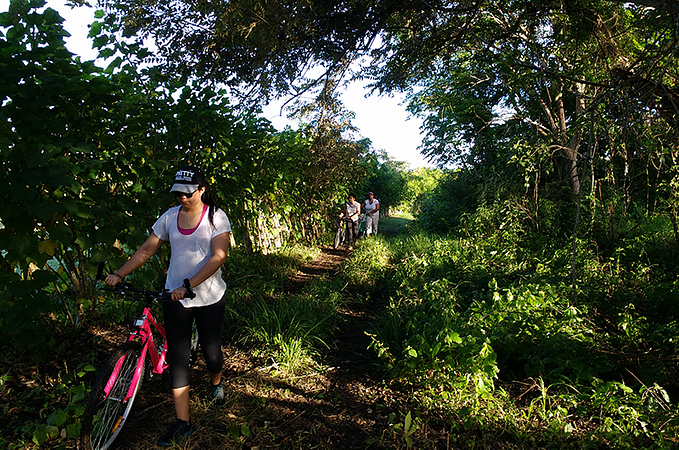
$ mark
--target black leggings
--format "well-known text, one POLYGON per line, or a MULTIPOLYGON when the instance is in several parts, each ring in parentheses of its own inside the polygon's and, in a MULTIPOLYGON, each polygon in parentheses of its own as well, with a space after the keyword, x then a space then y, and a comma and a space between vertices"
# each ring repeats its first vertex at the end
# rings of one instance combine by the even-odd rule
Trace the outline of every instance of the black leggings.
POLYGON ((190 385, 190 371, 189 362, 192 325, 195 318, 198 331, 200 346, 208 371, 213 374, 221 372, 223 359, 223 355, 221 347, 221 335, 226 299, 222 298, 218 303, 206 306, 190 308, 185 308, 180 301, 163 303, 163 313, 168 347, 167 360, 170 365, 170 385, 173 390, 190 385))

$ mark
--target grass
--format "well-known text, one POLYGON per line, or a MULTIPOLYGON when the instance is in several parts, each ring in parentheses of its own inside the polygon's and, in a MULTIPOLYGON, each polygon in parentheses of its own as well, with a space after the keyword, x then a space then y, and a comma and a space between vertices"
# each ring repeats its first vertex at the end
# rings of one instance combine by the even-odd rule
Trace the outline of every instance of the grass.
POLYGON ((379 224, 379 233, 389 236, 394 236, 406 230, 409 225, 414 221, 414 217, 408 213, 400 213, 396 215, 387 217, 380 217, 379 224))
MULTIPOLYGON (((508 238, 498 245, 491 237, 444 238, 424 233, 415 232, 381 240, 381 251, 390 255, 390 263, 376 282, 385 300, 370 330, 372 345, 391 381, 409 387, 418 403, 419 412, 434 410, 448 418, 454 431, 462 435, 475 428, 481 437, 480 448, 675 448, 679 434, 679 409, 669 401, 668 392, 675 390, 676 368, 667 368, 663 361, 673 359, 674 347, 654 346, 655 362, 644 349, 653 338, 656 325, 648 326, 651 318, 629 313, 627 308, 616 316, 603 316, 599 297, 592 296, 591 303, 570 304, 570 285, 559 281, 559 252, 538 271, 525 269, 524 263, 531 255, 508 238), (513 447, 497 434, 500 430, 518 445, 513 447), (630 336, 640 343, 638 352, 630 343, 630 336), (633 366, 624 360, 636 354, 633 366)), ((360 244, 346 265, 348 280, 366 272, 376 279, 374 247, 360 244)), ((583 273, 582 287, 595 291, 601 272, 583 273)), ((612 299, 627 288, 609 283, 612 299)), ((674 316, 676 307, 667 313, 674 316)))

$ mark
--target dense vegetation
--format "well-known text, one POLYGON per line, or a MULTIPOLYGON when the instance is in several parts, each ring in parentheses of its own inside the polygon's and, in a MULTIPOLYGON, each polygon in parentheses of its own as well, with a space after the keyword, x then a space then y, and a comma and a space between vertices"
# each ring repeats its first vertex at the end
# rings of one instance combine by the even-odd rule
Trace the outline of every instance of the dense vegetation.
MULTIPOLYGON (((388 163, 364 141, 354 141, 339 134, 318 136, 312 123, 298 131, 286 130, 278 132, 265 120, 251 113, 234 113, 224 92, 195 82, 186 84, 139 65, 138 57, 148 50, 119 41, 103 20, 93 23, 90 36, 104 58, 122 51, 125 57, 110 58, 106 69, 79 60, 64 47, 62 20, 53 9, 39 9, 45 2, 12 2, 10 11, 0 15, 2 62, 2 119, 0 126, 3 207, 0 216, 2 286, 14 286, 0 292, 1 342, 42 349, 54 310, 65 326, 75 328, 96 311, 96 294, 92 289, 92 267, 101 259, 117 264, 126 257, 126 250, 138 246, 160 211, 168 207, 172 198, 166 192, 174 170, 187 162, 203 166, 216 186, 218 198, 234 224, 236 243, 250 251, 269 251, 290 242, 318 239, 350 191, 370 189, 365 174, 388 163)), ((400 203, 399 193, 394 190, 382 198, 386 205, 400 203)), ((400 183, 400 174, 392 173, 393 180, 400 183)), ((166 255, 159 256, 159 268, 166 255)))
MULTIPOLYGON (((582 287, 577 304, 572 303, 569 270, 570 250, 521 238, 519 228, 501 212, 507 226, 485 235, 438 236, 414 228, 395 237, 386 236, 360 241, 353 255, 343 264, 336 279, 321 278, 290 294, 284 282, 300 264, 318 256, 317 250, 295 247, 265 255, 233 250, 226 268, 230 292, 225 343, 232 350, 249 354, 255 369, 270 371, 267 380, 238 379, 237 387, 246 382, 248 395, 231 391, 227 408, 213 413, 198 398, 194 406, 197 420, 212 424, 215 413, 233 427, 230 431, 208 426, 207 436, 226 435, 224 446, 274 444, 289 435, 263 425, 260 402, 253 402, 252 393, 263 402, 281 385, 308 392, 315 399, 328 385, 308 385, 316 374, 327 373, 347 318, 339 312, 357 308, 368 311, 373 320, 361 322, 366 339, 359 342, 371 364, 352 370, 370 373, 408 400, 379 401, 376 407, 386 411, 382 428, 364 440, 361 448, 440 448, 449 442, 452 448, 673 448, 679 440, 679 417, 674 396, 678 393, 676 363, 676 279, 622 255, 618 260, 599 261, 596 255, 580 255, 588 263, 581 271, 582 287), (238 410, 238 419, 229 419, 231 409, 238 410)), ((76 332, 61 332, 48 344, 50 355, 40 360, 36 373, 16 373, 31 364, 8 365, 20 355, 11 351, 3 368, 3 399, 20 399, 20 407, 5 405, 9 420, 2 433, 8 448, 26 448, 32 442, 73 447, 87 386, 102 352, 120 338, 122 330, 109 337, 100 332, 134 316, 135 308, 120 300, 101 303, 99 326, 87 326, 76 332), (25 378, 26 387, 21 388, 13 377, 25 378)), ((322 441, 322 435, 300 435, 285 448, 305 448, 322 441)), ((488 210, 467 217, 479 227, 493 216, 488 210)), ((198 436, 190 448, 205 448, 198 436)))
MULTIPOLYGON (((78 59, 64 48, 62 19, 41 0, 20 0, 0 15, 0 348, 5 356, 0 375, 0 406, 5 417, 0 442, 6 448, 51 446, 72 449, 92 373, 109 341, 101 337, 130 315, 126 302, 115 303, 98 292, 92 279, 96 262, 107 259, 116 267, 145 238, 149 225, 173 200, 165 193, 174 168, 188 161, 206 167, 219 199, 235 225, 233 245, 226 272, 231 295, 224 343, 276 368, 270 376, 296 387, 300 374, 323 374, 347 322, 342 310, 363 309, 373 320, 359 323, 370 363, 362 369, 403 396, 379 406, 390 412, 381 431, 366 438, 362 446, 437 448, 674 448, 679 441, 677 342, 679 229, 677 225, 677 8, 670 2, 562 1, 442 2, 313 2, 301 9, 282 2, 233 2, 219 14, 201 9, 227 5, 211 2, 110 2, 91 27, 90 38, 101 54, 97 63, 78 59), (367 72, 378 89, 410 91, 409 110, 425 119, 423 153, 449 169, 411 171, 372 148, 369 140, 353 140, 351 116, 337 99, 336 88, 353 59, 370 51, 374 58, 367 72), (403 233, 362 240, 334 278, 322 278, 295 292, 285 288, 286 281, 302 263, 316 257, 346 193, 375 190, 386 209, 414 214, 417 220, 403 233), (299 107, 300 129, 277 131, 234 91, 268 94, 317 86, 315 101, 299 107), (301 67, 312 61, 329 69, 323 77, 297 85, 301 67), (149 36, 174 43, 155 54, 134 40, 149 36), (208 67, 206 55, 229 55, 208 67), (183 19, 196 21, 188 28, 176 27, 183 19)), ((263 443, 270 432, 248 414, 228 443, 263 443)), ((163 252, 135 276, 135 282, 159 286, 167 256, 163 252)))

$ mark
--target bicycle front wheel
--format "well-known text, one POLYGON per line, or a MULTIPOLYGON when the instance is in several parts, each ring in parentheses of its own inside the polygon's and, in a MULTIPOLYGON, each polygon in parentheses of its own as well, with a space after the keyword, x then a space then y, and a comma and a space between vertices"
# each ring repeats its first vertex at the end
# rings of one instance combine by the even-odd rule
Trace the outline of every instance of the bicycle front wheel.
POLYGON ((92 389, 83 417, 81 431, 81 442, 83 450, 104 450, 109 448, 118 436, 130 412, 137 393, 142 382, 141 376, 135 378, 134 374, 141 354, 141 343, 133 341, 123 344, 115 351, 101 371, 92 389), (107 385, 111 386, 108 394, 105 393, 107 385), (125 400, 129 392, 133 393, 131 397, 125 400))
POLYGON ((345 235, 345 231, 343 227, 341 225, 337 230, 334 241, 334 249, 337 249, 343 243, 345 235))

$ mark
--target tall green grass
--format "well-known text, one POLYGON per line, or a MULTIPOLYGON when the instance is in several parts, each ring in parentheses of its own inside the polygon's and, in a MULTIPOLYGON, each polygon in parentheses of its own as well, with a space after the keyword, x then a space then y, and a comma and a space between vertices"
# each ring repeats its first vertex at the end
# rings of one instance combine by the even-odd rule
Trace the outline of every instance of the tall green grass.
MULTIPOLYGON (((676 368, 666 362, 675 360, 677 327, 654 312, 646 298, 661 293, 658 302, 668 307, 667 298, 676 298, 676 288, 669 275, 654 271, 650 258, 635 259, 622 256, 625 251, 639 255, 638 239, 629 239, 629 249, 621 248, 617 260, 604 260, 583 240, 577 248, 577 295, 574 299, 570 276, 572 247, 568 240, 545 242, 540 236, 531 237, 507 215, 503 227, 492 227, 492 219, 482 214, 462 220, 470 227, 452 238, 417 231, 360 245, 342 271, 346 280, 362 286, 368 278, 380 293, 382 311, 369 331, 372 347, 388 379, 410 387, 423 408, 442 408, 457 419, 458 426, 494 430, 500 428, 531 447, 540 442, 554 448, 578 441, 572 448, 587 448, 586 442, 609 448, 669 448, 679 437, 679 412, 675 404, 670 403, 667 386, 676 390, 676 368), (616 270, 601 270, 614 262, 616 270)), ((679 303, 666 312, 675 317, 679 303)))
POLYGON ((286 299, 280 299, 272 301, 255 301, 247 310, 247 315, 242 317, 241 334, 241 341, 261 348, 280 370, 293 375, 313 367, 318 360, 321 350, 329 348, 330 339, 337 320, 337 309, 332 300, 327 301, 303 295, 286 299))
POLYGON ((286 293, 286 282, 302 265, 318 256, 320 250, 299 245, 265 255, 261 254, 249 255, 238 253, 230 255, 228 276, 230 301, 229 306, 229 333, 236 342, 256 348, 256 353, 270 360, 272 366, 283 376, 293 375, 312 370, 322 362, 322 355, 332 342, 332 336, 338 321, 338 307, 343 301, 342 284, 323 277, 308 282, 301 292, 293 294, 286 293))

